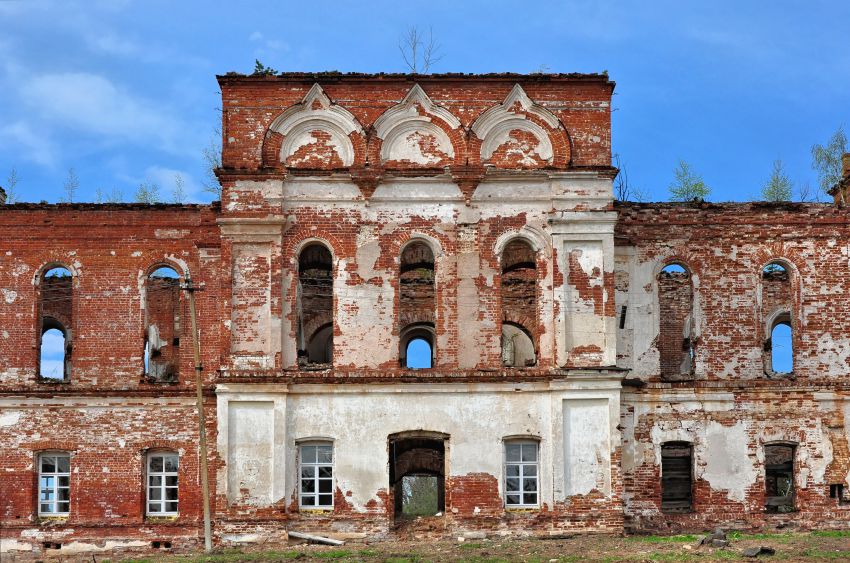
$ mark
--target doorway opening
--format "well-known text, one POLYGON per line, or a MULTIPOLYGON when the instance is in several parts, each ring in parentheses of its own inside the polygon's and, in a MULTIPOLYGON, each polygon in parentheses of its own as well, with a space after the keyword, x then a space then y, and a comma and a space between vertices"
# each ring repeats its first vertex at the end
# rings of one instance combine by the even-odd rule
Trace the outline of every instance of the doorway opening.
POLYGON ((433 433, 426 434, 409 434, 389 436, 390 487, 393 493, 394 503, 394 514, 397 521, 437 515, 445 512, 445 456, 447 436, 433 433))

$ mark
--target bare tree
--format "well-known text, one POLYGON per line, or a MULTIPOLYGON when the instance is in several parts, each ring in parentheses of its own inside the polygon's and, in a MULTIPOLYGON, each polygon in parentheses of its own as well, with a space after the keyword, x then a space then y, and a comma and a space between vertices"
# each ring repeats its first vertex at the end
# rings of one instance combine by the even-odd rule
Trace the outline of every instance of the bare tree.
POLYGON ((614 182, 614 192, 615 198, 619 201, 634 201, 641 202, 647 199, 646 195, 644 191, 630 183, 627 169, 625 165, 621 160, 620 155, 615 153, 613 157, 614 164, 620 170, 614 182))
POLYGON ((178 204, 184 202, 186 198, 185 186, 185 182, 183 179, 181 174, 177 173, 175 176, 175 182, 174 187, 172 191, 173 202, 178 204))
POLYGON ((797 195, 796 200, 802 202, 821 202, 820 191, 813 188, 809 182, 805 182, 796 186, 797 195))
POLYGON ((107 192, 101 188, 97 188, 95 193, 96 199, 96 203, 100 204, 107 203, 123 203, 123 192, 118 189, 113 187, 111 191, 107 192))
POLYGON ((18 197, 16 189, 19 180, 16 168, 14 166, 7 177, 5 190, 6 194, 6 204, 12 204, 18 202, 18 197))
POLYGON ((79 187, 79 179, 75 172, 74 168, 69 168, 67 177, 63 185, 63 188, 65 195, 59 199, 64 203, 71 203, 75 201, 76 193, 79 187))
POLYGON ((434 41, 432 29, 429 27, 427 41, 424 33, 420 31, 417 26, 411 26, 401 38, 399 42, 399 49, 403 59, 410 72, 414 74, 426 74, 430 71, 431 67, 442 59, 444 55, 440 53, 441 46, 434 41))
POLYGON ((201 181, 204 192, 210 193, 220 199, 221 197, 221 186, 215 173, 216 169, 221 167, 221 154, 222 150, 221 141, 221 131, 220 127, 216 127, 210 140, 208 145, 202 149, 202 156, 204 164, 204 173, 201 181))

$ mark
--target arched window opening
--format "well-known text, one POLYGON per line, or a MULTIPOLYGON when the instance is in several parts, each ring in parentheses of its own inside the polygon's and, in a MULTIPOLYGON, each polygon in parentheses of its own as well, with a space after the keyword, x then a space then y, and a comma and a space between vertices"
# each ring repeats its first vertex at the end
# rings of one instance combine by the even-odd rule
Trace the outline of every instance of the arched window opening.
POLYGON ((504 248, 501 258, 502 357, 503 365, 513 367, 523 367, 532 366, 536 364, 535 336, 538 323, 537 284, 537 254, 526 240, 516 239, 509 242, 504 248))
POLYGON ((66 379, 68 368, 66 361, 68 357, 66 334, 61 324, 51 318, 44 318, 43 323, 44 331, 41 336, 40 359, 40 377, 45 379, 60 380, 66 379))
POLYGON ((663 512, 689 512, 692 508, 692 482, 693 450, 691 444, 687 442, 668 442, 661 445, 661 504, 663 512))
POLYGON ((774 375, 789 374, 793 372, 793 334, 791 323, 790 314, 784 313, 775 318, 770 331, 770 336, 765 345, 765 351, 769 358, 770 373, 774 375))
POLYGON ((770 376, 789 374, 793 372, 793 331, 792 314, 794 303, 790 272, 789 268, 783 263, 775 261, 766 265, 762 270, 761 291, 762 310, 769 314, 765 324, 764 359, 764 372, 770 376))
POLYGON ((401 366, 409 369, 427 369, 434 367, 435 355, 434 345, 435 339, 434 326, 428 323, 419 323, 408 327, 400 334, 400 362, 401 366))
POLYGON ((39 333, 39 377, 47 381, 68 381, 71 373, 73 312, 73 275, 67 268, 59 266, 50 268, 43 272, 40 282, 39 309, 40 328, 39 333))
POLYGON ((765 482, 765 508, 768 513, 785 513, 794 511, 794 460, 795 446, 787 444, 772 444, 764 446, 765 482))
POLYGON ((324 364, 331 363, 333 355, 333 325, 327 324, 318 329, 308 340, 307 354, 309 363, 320 364, 324 364))
POLYGON ((297 340, 299 365, 306 366, 323 367, 332 363, 334 322, 333 315, 333 301, 332 256, 328 248, 319 243, 312 243, 303 248, 299 256, 297 303, 297 340))
POLYGON ((144 359, 145 376, 149 381, 159 383, 169 383, 177 381, 180 362, 181 311, 180 278, 176 270, 167 266, 161 266, 148 275, 145 288, 145 314, 144 359))
POLYGON ((442 437, 426 436, 413 436, 409 437, 390 437, 389 443, 390 463, 390 487, 393 492, 396 519, 412 519, 425 516, 434 516, 445 512, 445 461, 446 439, 442 437))
POLYGON ((415 240, 403 248, 400 259, 400 268, 399 289, 400 365, 409 368, 430 368, 434 366, 436 354, 435 321, 436 296, 435 285, 435 259, 431 247, 423 241, 415 240))
POLYGON ((503 322, 502 329, 502 361, 504 366, 519 367, 533 366, 536 362, 536 358, 534 344, 530 334, 521 326, 513 323, 503 322))
POLYGON ((693 317, 693 288, 690 272, 683 264, 674 262, 667 265, 662 269, 657 278, 660 326, 658 344, 660 356, 661 379, 668 381, 687 381, 693 379, 695 352, 693 317))

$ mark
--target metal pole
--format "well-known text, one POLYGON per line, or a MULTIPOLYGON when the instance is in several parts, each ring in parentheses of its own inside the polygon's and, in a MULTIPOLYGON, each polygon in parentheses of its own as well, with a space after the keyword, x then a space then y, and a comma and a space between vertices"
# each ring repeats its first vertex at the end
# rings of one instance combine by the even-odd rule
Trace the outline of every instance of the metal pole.
POLYGON ((205 415, 203 406, 202 377, 203 368, 200 358, 200 350, 194 293, 198 290, 193 284, 191 279, 187 277, 185 285, 188 295, 192 328, 196 391, 196 400, 198 415, 200 456, 201 466, 201 481, 203 501, 204 527, 204 539, 205 551, 211 552, 212 546, 209 481, 208 476, 207 442, 206 438, 205 415))

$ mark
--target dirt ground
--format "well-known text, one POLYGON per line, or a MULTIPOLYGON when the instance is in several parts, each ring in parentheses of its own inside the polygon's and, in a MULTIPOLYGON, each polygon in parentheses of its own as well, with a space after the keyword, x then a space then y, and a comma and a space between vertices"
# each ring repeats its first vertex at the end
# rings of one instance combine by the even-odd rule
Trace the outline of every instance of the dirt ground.
MULTIPOLYGON (((850 561, 850 531, 822 531, 807 533, 756 534, 750 535, 732 532, 727 535, 728 547, 711 547, 698 544, 702 536, 694 535, 666 536, 627 536, 581 535, 564 539, 524 539, 440 540, 382 541, 369 544, 350 542, 343 546, 298 545, 270 550, 222 550, 210 555, 170 555, 163 553, 141 557, 112 557, 111 561, 143 563, 164 561, 174 563, 261 561, 293 561, 306 562, 323 561, 409 563, 444 562, 492 563, 517 561, 543 563, 578 561, 683 561, 756 560, 744 557, 743 552, 748 548, 764 546, 775 550, 775 555, 759 555, 758 560, 811 561, 850 561)), ((109 560, 105 554, 96 557, 95 561, 103 563, 109 560)))

